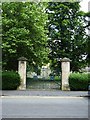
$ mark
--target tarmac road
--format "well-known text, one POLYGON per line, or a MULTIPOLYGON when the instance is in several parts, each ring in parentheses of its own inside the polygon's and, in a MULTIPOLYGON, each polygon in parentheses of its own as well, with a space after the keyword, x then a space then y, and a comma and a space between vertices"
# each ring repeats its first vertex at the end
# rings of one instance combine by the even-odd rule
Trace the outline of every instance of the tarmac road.
POLYGON ((88 98, 80 97, 62 97, 56 96, 58 97, 52 96, 21 96, 16 96, 12 97, 8 96, 4 96, 3 98, 2 96, 2 117, 5 118, 88 118, 88 98))

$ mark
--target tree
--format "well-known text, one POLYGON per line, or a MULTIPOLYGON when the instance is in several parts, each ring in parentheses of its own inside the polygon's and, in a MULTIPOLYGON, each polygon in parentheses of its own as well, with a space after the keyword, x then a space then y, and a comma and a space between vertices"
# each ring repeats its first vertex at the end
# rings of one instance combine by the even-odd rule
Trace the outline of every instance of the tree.
POLYGON ((42 3, 26 2, 25 3, 21 2, 12 2, 8 3, 2 3, 2 35, 3 33, 2 42, 2 50, 3 56, 2 54, 3 62, 3 69, 16 70, 17 68, 17 60, 18 58, 23 56, 27 58, 31 66, 41 66, 43 62, 47 62, 47 52, 48 50, 46 49, 47 39, 47 35, 46 22, 48 18, 46 12, 45 14, 45 9, 47 5, 46 3, 42 3))
POLYGON ((90 67, 90 12, 88 12, 84 14, 84 18, 86 25, 85 23, 85 27, 88 31, 88 35, 87 48, 87 55, 88 53, 87 58, 87 62, 89 65, 90 67))
POLYGON ((87 39, 85 30, 84 25, 84 12, 80 11, 80 7, 79 2, 50 2, 48 6, 47 13, 48 11, 49 17, 48 27, 49 31, 49 37, 48 44, 50 48, 50 52, 49 57, 54 63, 55 64, 56 62, 57 67, 58 67, 56 59, 59 58, 67 57, 71 59, 72 60, 71 65, 71 70, 73 71, 77 71, 83 66, 87 63, 86 62, 85 56, 87 55, 86 50, 86 43, 87 39))
POLYGON ((84 19, 86 23, 85 28, 88 28, 86 29, 90 30, 90 12, 88 12, 84 14, 85 19, 84 19))
MULTIPOLYGON (((0 45, 1 45, 2 41, 2 19, 0 14, 0 45)), ((0 74, 2 70, 2 50, 1 46, 0 47, 0 74)), ((0 7, 1 9, 1 5, 0 3, 0 7)), ((1 10, 0 12, 1 14, 1 10)))

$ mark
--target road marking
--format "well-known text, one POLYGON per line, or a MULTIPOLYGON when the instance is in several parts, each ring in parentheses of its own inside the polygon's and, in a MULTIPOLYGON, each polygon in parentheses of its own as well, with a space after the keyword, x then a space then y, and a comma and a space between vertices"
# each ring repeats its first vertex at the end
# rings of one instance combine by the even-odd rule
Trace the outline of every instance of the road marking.
POLYGON ((85 97, 75 96, 1 96, 1 98, 43 98, 41 99, 46 98, 44 99, 52 98, 50 99, 55 98, 53 99, 60 98, 80 98, 81 99, 85 97))

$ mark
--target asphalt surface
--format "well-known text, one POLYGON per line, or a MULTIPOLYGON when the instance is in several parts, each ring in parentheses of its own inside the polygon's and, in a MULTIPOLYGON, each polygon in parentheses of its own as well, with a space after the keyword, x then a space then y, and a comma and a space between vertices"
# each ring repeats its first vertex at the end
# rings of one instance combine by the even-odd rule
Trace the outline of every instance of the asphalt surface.
POLYGON ((64 120, 64 118, 66 118, 65 120, 69 118, 72 120, 71 118, 74 118, 76 120, 78 116, 78 120, 79 120, 79 118, 83 120, 87 118, 89 114, 88 113, 90 110, 90 99, 87 98, 90 98, 90 91, 70 91, 50 90, 14 90, 2 90, 4 91, 0 91, 0 111, 0 120, 3 116, 4 119, 1 120, 7 120, 4 118, 8 118, 8 120, 14 118, 17 120, 19 120, 15 118, 21 118, 22 120, 25 118, 61 118, 60 120, 64 120))
POLYGON ((0 95, 3 96, 73 96, 77 97, 84 96, 89 96, 90 94, 90 92, 88 95, 88 91, 66 91, 54 90, 50 91, 52 90, 5 90, 7 91, 4 90, 2 91, 0 91, 0 95))
POLYGON ((88 118, 88 98, 82 97, 70 97, 52 96, 2 96, 2 117, 5 118, 88 118))

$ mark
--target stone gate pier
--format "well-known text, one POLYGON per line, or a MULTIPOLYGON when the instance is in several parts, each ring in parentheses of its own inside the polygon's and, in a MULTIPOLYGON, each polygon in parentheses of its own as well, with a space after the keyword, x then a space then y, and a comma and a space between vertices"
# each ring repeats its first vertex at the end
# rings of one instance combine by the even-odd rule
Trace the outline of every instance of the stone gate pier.
POLYGON ((62 70, 61 77, 61 90, 70 90, 69 85, 69 81, 68 81, 70 73, 70 64, 71 60, 65 57, 66 58, 61 59, 61 72, 62 70))
POLYGON ((27 59, 24 57, 20 57, 18 60, 18 72, 20 76, 21 80, 21 85, 19 87, 20 90, 26 90, 26 63, 27 59))

